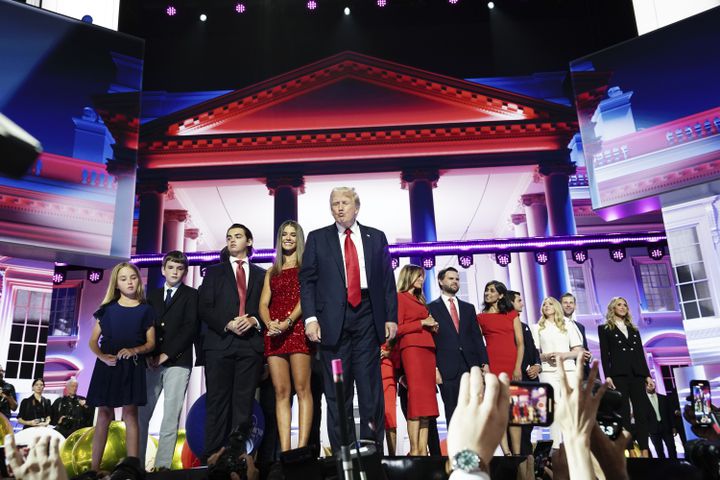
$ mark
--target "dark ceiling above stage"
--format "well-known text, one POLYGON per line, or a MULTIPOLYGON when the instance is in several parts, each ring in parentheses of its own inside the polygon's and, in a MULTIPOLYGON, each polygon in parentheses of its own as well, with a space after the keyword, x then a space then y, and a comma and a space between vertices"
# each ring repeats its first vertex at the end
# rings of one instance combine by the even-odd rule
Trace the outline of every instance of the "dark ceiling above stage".
POLYGON ((241 0, 248 8, 242 16, 234 13, 235 0, 122 0, 121 5, 120 30, 146 39, 145 89, 177 91, 235 89, 258 82, 344 50, 350 50, 460 78, 521 75, 566 69, 569 61, 631 38, 637 34, 631 0, 495 0, 496 8, 489 12, 486 0, 461 0, 453 6, 446 0, 388 0, 385 9, 378 8, 375 0, 317 0, 318 8, 312 15, 305 7, 306 0, 241 0), (165 16, 165 8, 172 3, 179 13, 173 18, 165 16), (197 18, 202 11, 208 15, 208 21, 202 24, 197 18), (341 10, 348 5, 353 13, 347 18, 341 10))

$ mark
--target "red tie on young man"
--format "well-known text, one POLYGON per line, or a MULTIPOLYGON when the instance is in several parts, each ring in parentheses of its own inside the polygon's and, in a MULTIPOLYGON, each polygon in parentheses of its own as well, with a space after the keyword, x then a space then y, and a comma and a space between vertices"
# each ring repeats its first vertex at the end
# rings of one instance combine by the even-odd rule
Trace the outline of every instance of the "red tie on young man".
POLYGON ((344 243, 345 261, 347 280, 347 295, 348 301, 351 306, 356 307, 360 304, 361 300, 360 274, 359 267, 358 254, 355 246, 350 236, 353 231, 348 227, 345 232, 346 235, 344 243))
POLYGON ((454 298, 448 298, 448 300, 450 307, 450 312, 452 320, 456 330, 457 331, 459 332, 459 317, 457 309, 454 302, 454 298))
POLYGON ((239 311, 239 316, 245 315, 245 307, 247 292, 247 286, 246 275, 243 266, 244 260, 236 260, 236 280, 238 293, 240 302, 239 311))

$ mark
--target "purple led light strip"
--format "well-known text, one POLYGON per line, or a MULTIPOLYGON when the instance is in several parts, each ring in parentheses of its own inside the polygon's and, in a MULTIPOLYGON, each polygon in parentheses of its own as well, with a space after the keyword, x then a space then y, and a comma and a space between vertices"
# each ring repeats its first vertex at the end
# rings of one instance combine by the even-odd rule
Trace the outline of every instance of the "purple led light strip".
MULTIPOLYGON (((663 231, 651 231, 647 232, 634 232, 560 236, 477 240, 397 244, 387 247, 391 257, 401 257, 430 255, 434 256, 447 255, 496 253, 501 252, 527 252, 569 250, 576 248, 598 249, 622 246, 627 248, 652 245, 663 246, 667 245, 667 237, 663 231)), ((187 253, 191 266, 219 262, 219 253, 213 252, 187 253)), ((140 267, 160 266, 164 254, 139 254, 133 256, 131 261, 140 267)), ((274 249, 255 249, 250 260, 256 263, 271 263, 276 255, 274 249)))

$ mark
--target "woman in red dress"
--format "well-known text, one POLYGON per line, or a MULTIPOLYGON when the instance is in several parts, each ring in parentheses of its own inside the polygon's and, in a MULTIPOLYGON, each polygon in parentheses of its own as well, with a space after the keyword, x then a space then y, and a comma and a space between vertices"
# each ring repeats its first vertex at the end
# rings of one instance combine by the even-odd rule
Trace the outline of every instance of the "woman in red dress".
MULTIPOLYGON (((490 372, 497 375, 504 372, 515 381, 522 381, 522 375, 521 367, 524 351, 524 340, 522 328, 518 313, 514 311, 506 286, 501 282, 494 280, 486 284, 484 292, 484 307, 482 312, 477 315, 477 320, 486 343, 490 372)), ((512 426, 510 430, 513 448, 519 455, 521 429, 512 426)), ((501 441, 501 448, 506 455, 511 454, 508 446, 507 435, 501 441)))
POLYGON ((279 228, 276 243, 276 256, 273 266, 267 271, 260 300, 259 314, 266 328, 265 343, 265 353, 276 397, 276 414, 281 451, 291 450, 291 402, 291 380, 298 398, 299 422, 299 432, 298 447, 307 446, 313 415, 313 402, 310 383, 312 348, 304 333, 304 326, 301 318, 300 289, 298 275, 304 248, 304 234, 299 224, 293 221, 286 221, 279 228))
POLYGON ((425 277, 424 270, 417 265, 406 265, 401 270, 398 282, 398 345, 408 388, 408 413, 407 426, 410 443, 410 455, 419 456, 427 456, 428 430, 428 417, 438 417, 435 374, 436 364, 433 333, 437 331, 438 323, 430 316, 426 306, 422 288, 425 277))

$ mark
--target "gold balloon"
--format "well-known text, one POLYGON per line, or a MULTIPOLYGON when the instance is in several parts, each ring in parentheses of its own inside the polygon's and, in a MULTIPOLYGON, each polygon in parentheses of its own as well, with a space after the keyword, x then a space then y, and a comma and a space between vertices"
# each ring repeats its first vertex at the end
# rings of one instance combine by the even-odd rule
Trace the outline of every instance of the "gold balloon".
MULTIPOLYGON (((126 431, 124 422, 118 421, 112 421, 109 427, 108 435, 103 455, 100 466, 100 470, 111 471, 120 460, 126 456, 126 431)), ((94 434, 94 426, 91 429, 84 433, 73 449, 72 459, 75 470, 79 475, 90 469, 91 465, 92 446, 92 442, 94 434)))
POLYGON ((73 463, 73 449, 82 436, 89 430, 94 427, 84 427, 73 432, 62 444, 60 450, 60 457, 67 471, 69 479, 78 475, 78 474, 73 463))
POLYGON ((171 470, 181 470, 184 468, 182 462, 182 452, 184 444, 186 440, 186 431, 183 429, 179 429, 177 437, 176 445, 171 465, 171 470))
POLYGON ((4 444, 4 440, 6 435, 13 433, 13 429, 8 419, 4 414, 0 413, 0 446, 4 444))

